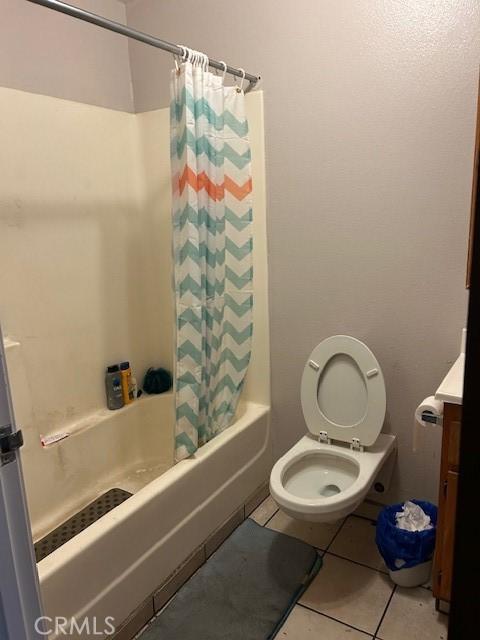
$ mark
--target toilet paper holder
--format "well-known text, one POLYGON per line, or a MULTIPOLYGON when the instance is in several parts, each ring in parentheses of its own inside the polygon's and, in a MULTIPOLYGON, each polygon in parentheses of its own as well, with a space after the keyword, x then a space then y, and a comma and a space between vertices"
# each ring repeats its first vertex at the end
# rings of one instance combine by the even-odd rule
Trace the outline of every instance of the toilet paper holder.
POLYGON ((424 410, 421 414, 421 419, 426 423, 433 424, 431 425, 443 426, 443 415, 438 415, 428 410, 424 410))

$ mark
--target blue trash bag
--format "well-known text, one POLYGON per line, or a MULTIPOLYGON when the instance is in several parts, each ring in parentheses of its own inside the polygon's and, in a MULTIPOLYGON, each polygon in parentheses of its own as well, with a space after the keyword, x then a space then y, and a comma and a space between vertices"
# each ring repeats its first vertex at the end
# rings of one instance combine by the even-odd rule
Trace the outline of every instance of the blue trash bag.
POLYGON ((376 530, 376 542, 380 553, 389 569, 393 571, 409 568, 427 561, 432 558, 435 545, 437 514, 437 507, 431 503, 418 500, 412 500, 415 504, 419 505, 430 518, 433 528, 427 530, 415 532, 399 529, 396 525, 396 513, 402 511, 403 503, 395 504, 384 508, 378 516, 376 530), (397 559, 405 562, 399 567, 394 563, 397 559))

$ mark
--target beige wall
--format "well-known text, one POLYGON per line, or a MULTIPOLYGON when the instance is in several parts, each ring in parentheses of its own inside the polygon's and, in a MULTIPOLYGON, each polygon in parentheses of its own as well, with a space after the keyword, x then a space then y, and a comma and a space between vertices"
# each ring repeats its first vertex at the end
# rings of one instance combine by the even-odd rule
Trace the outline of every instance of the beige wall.
MULTIPOLYGON (((172 366, 163 344, 170 344, 171 324, 166 327, 154 324, 162 304, 161 277, 155 277, 156 256, 164 247, 151 248, 158 224, 155 216, 143 206, 144 195, 141 151, 136 115, 9 89, 1 88, 0 93, 0 138, 3 144, 0 160, 0 314, 5 334, 20 343, 20 352, 24 367, 31 411, 18 420, 39 443, 39 435, 74 429, 92 418, 91 414, 105 406, 104 373, 107 364, 130 360, 140 382, 147 367, 153 365, 172 366)), ((158 175, 169 176, 168 140, 165 135, 165 162, 157 166, 158 175)))
MULTIPOLYGON (((411 437, 414 407, 435 389, 457 354, 466 311, 465 274, 467 223, 470 193, 476 88, 480 48, 478 3, 471 0, 435 3, 425 0, 353 2, 348 0, 261 1, 178 0, 174 3, 139 0, 127 4, 128 25, 198 49, 263 76, 265 102, 273 396, 273 428, 277 457, 305 432, 299 396, 300 375, 310 350, 326 336, 344 332, 364 340, 377 355, 386 377, 388 404, 386 430, 398 434, 400 448, 395 483, 396 495, 435 498, 439 460, 439 432, 427 434, 417 455, 412 454, 411 437)), ((168 103, 168 74, 172 58, 131 42, 130 47, 136 109, 142 112, 168 103)))
MULTIPOLYGON (((127 40, 121 36, 106 31, 23 0, 0 0, 0 86, 8 87, 127 111, 133 111, 133 101, 127 40)), ((95 13, 125 24, 125 5, 118 0, 67 0, 71 4, 95 13)))

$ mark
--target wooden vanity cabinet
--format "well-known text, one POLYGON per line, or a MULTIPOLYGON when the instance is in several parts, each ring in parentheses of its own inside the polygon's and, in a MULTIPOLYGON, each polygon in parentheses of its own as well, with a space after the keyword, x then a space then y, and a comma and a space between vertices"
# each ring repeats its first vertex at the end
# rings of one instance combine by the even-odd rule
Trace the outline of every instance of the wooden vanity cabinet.
POLYGON ((437 600, 437 609, 439 601, 450 602, 453 570, 454 539, 459 469, 460 439, 461 433, 461 417, 462 409, 461 405, 445 403, 444 412, 439 495, 438 505, 438 515, 432 586, 434 596, 437 600))

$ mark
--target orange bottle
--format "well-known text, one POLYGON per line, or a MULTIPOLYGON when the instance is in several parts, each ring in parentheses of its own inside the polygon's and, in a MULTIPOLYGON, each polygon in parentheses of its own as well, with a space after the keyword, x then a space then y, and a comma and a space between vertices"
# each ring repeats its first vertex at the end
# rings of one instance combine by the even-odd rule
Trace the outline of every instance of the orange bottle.
POLYGON ((125 361, 120 364, 121 377, 122 389, 123 400, 125 405, 132 403, 134 399, 134 396, 132 390, 132 372, 129 361, 125 361))

